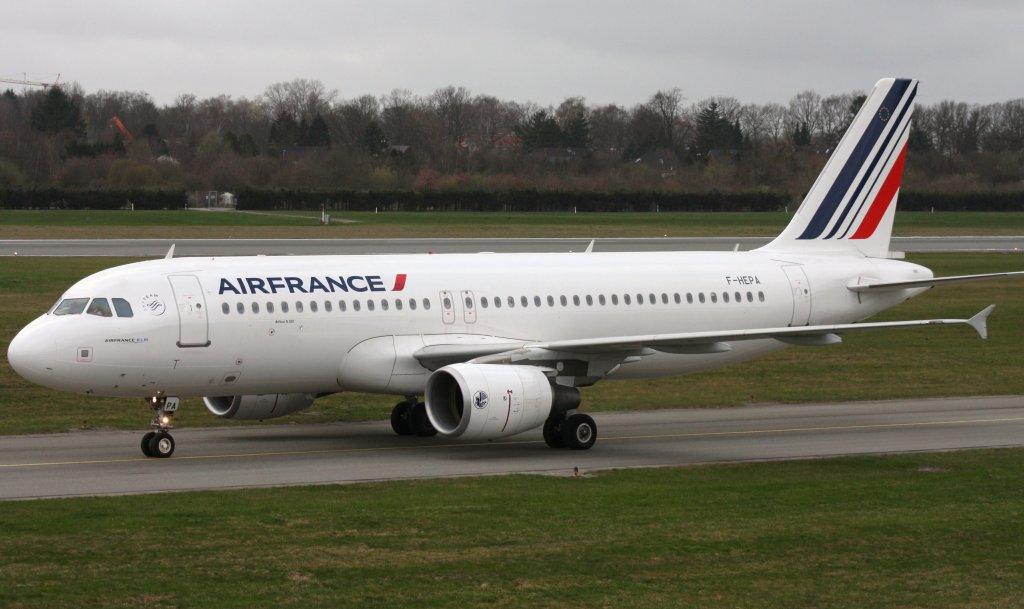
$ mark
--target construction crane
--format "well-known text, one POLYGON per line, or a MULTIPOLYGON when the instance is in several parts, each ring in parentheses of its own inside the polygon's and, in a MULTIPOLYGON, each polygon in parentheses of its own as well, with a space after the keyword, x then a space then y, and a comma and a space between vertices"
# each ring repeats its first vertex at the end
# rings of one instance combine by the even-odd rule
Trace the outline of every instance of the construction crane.
POLYGON ((109 123, 118 129, 124 138, 129 143, 133 141, 133 136, 116 114, 110 119, 109 123))
POLYGON ((0 83, 17 84, 28 86, 39 86, 45 89, 53 87, 59 88, 62 84, 59 82, 60 74, 59 73, 53 83, 29 80, 27 79, 27 75, 23 75, 24 78, 20 79, 15 79, 3 77, 0 77, 0 83))

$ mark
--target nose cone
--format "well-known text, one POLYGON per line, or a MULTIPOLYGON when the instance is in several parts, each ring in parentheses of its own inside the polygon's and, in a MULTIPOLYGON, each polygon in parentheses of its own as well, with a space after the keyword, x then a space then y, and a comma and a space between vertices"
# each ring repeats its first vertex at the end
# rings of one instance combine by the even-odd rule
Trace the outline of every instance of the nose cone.
POLYGON ((17 334, 11 342, 8 348, 7 358, 11 366, 19 375, 28 380, 41 385, 48 385, 52 382, 54 361, 56 352, 54 338, 51 332, 37 321, 27 326, 17 334))

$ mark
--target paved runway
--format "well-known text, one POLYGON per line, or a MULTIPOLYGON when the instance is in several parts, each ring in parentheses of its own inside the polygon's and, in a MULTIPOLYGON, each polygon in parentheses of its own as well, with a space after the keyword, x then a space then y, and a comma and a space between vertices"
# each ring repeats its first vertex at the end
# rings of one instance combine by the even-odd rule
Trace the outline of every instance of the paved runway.
POLYGON ((500 442, 470 443, 434 438, 395 437, 386 422, 175 430, 178 451, 171 459, 146 459, 138 449, 141 432, 99 431, 0 438, 0 496, 1 500, 314 484, 518 473, 568 475, 576 465, 585 473, 603 469, 782 459, 1024 445, 1024 396, 1010 396, 807 405, 776 405, 721 409, 668 410, 633 413, 596 413, 600 440, 591 451, 549 450, 537 430, 500 442))
MULTIPOLYGON (((441 253, 508 252, 552 252, 583 251, 591 240, 578 238, 464 239, 420 239, 142 239, 0 240, 0 256, 86 256, 157 257, 165 255, 171 245, 175 244, 177 256, 283 255, 328 254, 441 253)), ((765 245, 771 239, 758 237, 691 237, 687 238, 650 238, 596 239, 595 251, 729 251, 738 246, 743 252, 765 245)), ((1024 236, 983 237, 979 236, 957 237, 895 237, 892 241, 892 250, 907 252, 993 252, 1024 251, 1024 236)))

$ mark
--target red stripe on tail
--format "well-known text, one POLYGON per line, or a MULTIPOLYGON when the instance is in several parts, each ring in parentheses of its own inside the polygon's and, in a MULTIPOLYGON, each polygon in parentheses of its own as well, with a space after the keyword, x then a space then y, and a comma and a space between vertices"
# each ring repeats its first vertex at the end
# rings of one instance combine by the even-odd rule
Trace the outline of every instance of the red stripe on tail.
POLYGON ((889 207, 900 187, 907 147, 905 144, 892 169, 887 177, 859 227, 850 239, 866 239, 872 236, 885 213, 889 207))

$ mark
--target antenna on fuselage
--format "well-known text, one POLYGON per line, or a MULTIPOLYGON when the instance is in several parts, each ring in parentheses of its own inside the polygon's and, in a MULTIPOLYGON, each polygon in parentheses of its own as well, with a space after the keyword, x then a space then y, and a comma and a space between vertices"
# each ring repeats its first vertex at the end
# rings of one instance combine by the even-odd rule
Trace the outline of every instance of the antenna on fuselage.
POLYGON ((171 244, 170 248, 165 256, 165 259, 169 259, 173 258, 173 256, 175 249, 175 245, 177 244, 171 244))

